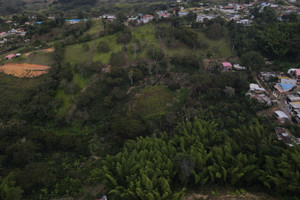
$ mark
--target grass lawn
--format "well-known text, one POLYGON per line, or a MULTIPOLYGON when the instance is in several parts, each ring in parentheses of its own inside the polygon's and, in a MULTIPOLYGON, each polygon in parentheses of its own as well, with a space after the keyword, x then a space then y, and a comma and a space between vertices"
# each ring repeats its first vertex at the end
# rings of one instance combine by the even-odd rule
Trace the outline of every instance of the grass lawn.
POLYGON ((207 42, 209 46, 204 52, 207 53, 210 51, 213 55, 213 58, 227 58, 235 55, 235 53, 232 49, 232 48, 229 36, 225 36, 218 40, 214 40, 208 39, 204 33, 203 32, 199 32, 201 33, 198 33, 199 38, 205 42, 207 42))
POLYGON ((82 43, 70 45, 65 47, 64 54, 64 58, 63 62, 65 63, 69 63, 73 65, 77 63, 83 63, 89 60, 92 52, 92 47, 93 41, 89 41, 89 42, 82 43), (88 50, 84 49, 83 44, 85 44, 89 45, 89 49, 88 50))
POLYGON ((87 61, 90 61, 91 57, 93 62, 101 62, 105 64, 108 64, 110 57, 112 53, 123 49, 121 44, 117 44, 116 40, 117 36, 115 33, 114 35, 106 36, 107 37, 102 37, 98 39, 83 43, 71 45, 65 47, 64 59, 64 63, 76 64, 77 63, 83 63, 87 61), (101 53, 97 51, 97 46, 100 41, 106 41, 110 47, 110 51, 106 53, 101 53), (82 46, 86 43, 89 47, 88 51, 82 46), (95 44, 94 49, 94 53, 93 50, 93 44, 95 44))
POLYGON ((146 87, 139 95, 135 100, 134 103, 134 113, 140 116, 145 118, 150 117, 155 115, 159 115, 163 114, 169 109, 167 105, 168 103, 172 103, 173 97, 174 97, 174 93, 165 87, 161 86, 153 86, 151 87, 146 87))
POLYGON ((104 30, 104 28, 102 19, 95 19, 91 20, 91 22, 92 23, 91 27, 86 33, 94 38, 98 37, 100 32, 100 31, 104 30))
POLYGON ((153 45, 158 48, 160 47, 158 39, 156 37, 155 25, 151 23, 149 23, 144 25, 143 25, 136 28, 132 29, 132 34, 133 38, 131 42, 128 44, 129 49, 130 48, 133 43, 134 39, 134 38, 138 39, 141 43, 142 46, 146 46, 145 47, 142 51, 137 52, 136 58, 134 60, 134 53, 131 52, 130 49, 129 50, 128 58, 130 62, 132 62, 136 60, 143 60, 149 58, 147 54, 147 45, 153 45))
POLYGON ((71 108, 73 104, 72 96, 65 93, 64 90, 59 88, 58 90, 57 88, 57 92, 55 98, 57 99, 61 99, 63 101, 63 105, 59 108, 56 114, 59 116, 62 116, 68 113, 71 108))
POLYGON ((101 62, 108 65, 110 57, 113 52, 115 52, 119 51, 123 49, 123 45, 116 42, 117 38, 117 34, 113 34, 115 35, 111 35, 104 37, 102 37, 96 40, 95 50, 93 60, 95 62, 101 62), (97 51, 97 46, 101 40, 102 41, 108 42, 107 43, 110 49, 110 51, 106 53, 102 53, 97 51))

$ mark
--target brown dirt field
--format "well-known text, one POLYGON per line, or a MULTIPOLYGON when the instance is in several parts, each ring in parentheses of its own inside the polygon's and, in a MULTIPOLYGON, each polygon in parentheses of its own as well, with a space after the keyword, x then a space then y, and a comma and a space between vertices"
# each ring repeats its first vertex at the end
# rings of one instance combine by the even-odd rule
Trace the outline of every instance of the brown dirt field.
POLYGON ((14 63, 8 63, 0 67, 0 72, 18 77, 37 77, 43 74, 46 74, 50 68, 49 66, 43 65, 32 64, 24 63, 20 64, 14 63))

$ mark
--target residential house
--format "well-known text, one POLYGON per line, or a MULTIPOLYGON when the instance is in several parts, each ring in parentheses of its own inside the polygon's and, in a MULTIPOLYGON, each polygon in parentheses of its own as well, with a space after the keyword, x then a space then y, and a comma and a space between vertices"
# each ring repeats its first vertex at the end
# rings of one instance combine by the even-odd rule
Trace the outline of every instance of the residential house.
POLYGON ((260 72, 259 75, 260 79, 266 81, 268 81, 272 78, 276 78, 277 77, 277 73, 275 72, 260 72))
POLYGON ((250 85, 250 92, 256 93, 257 94, 261 94, 265 93, 265 89, 258 86, 260 85, 252 83, 250 85))
POLYGON ((165 18, 169 18, 171 15, 172 14, 165 10, 163 11, 158 11, 157 14, 159 18, 160 19, 165 18))
POLYGON ((252 20, 246 19, 240 19, 242 20, 238 20, 237 23, 240 24, 244 25, 245 26, 251 26, 252 22, 252 20))
POLYGON ((210 20, 216 18, 216 15, 210 15, 202 14, 198 14, 196 20, 198 22, 202 22, 200 23, 204 22, 205 19, 210 20))
POLYGON ((15 57, 15 54, 10 54, 6 56, 5 59, 6 60, 10 60, 15 57))
POLYGON ((112 21, 114 21, 116 18, 117 17, 113 14, 105 14, 101 16, 103 17, 101 18, 106 19, 112 21))
POLYGON ((5 32, 1 32, 0 34, 0 38, 2 38, 6 36, 8 34, 5 32))
POLYGON ((228 62, 223 62, 222 65, 224 70, 232 70, 232 64, 228 62))
POLYGON ((144 15, 142 18, 142 22, 145 23, 147 23, 153 20, 154 18, 154 16, 152 15, 144 15))
POLYGON ((294 68, 288 70, 288 74, 289 74, 297 80, 297 84, 300 84, 300 69, 292 69, 294 68))
POLYGON ((239 71, 243 70, 247 70, 247 68, 243 66, 241 66, 238 64, 234 64, 233 67, 235 70, 239 70, 239 71))
POLYGON ((181 12, 178 12, 179 17, 187 16, 188 14, 188 12, 183 11, 179 11, 181 12))
POLYGON ((275 89, 273 93, 277 98, 280 98, 284 95, 291 91, 295 86, 295 84, 288 84, 278 83, 280 84, 276 84, 274 87, 275 89))
POLYGON ((282 125, 287 123, 290 122, 289 117, 282 111, 278 111, 280 110, 276 111, 275 110, 276 117, 277 115, 278 123, 281 124, 282 124, 282 125))
POLYGON ((273 105, 272 104, 272 103, 271 99, 267 96, 265 94, 265 89, 258 86, 260 85, 252 83, 250 85, 250 89, 248 93, 245 95, 250 95, 250 98, 253 98, 257 100, 258 102, 266 104, 269 106, 273 105))

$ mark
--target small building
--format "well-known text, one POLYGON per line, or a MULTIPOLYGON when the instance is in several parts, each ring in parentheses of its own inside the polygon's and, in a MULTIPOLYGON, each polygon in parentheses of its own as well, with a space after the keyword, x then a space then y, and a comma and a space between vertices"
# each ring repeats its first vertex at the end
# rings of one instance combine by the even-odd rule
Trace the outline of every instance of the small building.
POLYGON ((292 103, 296 102, 300 102, 300 96, 291 94, 292 95, 287 95, 287 102, 289 103, 293 102, 292 103))
POLYGON ((274 89, 274 94, 277 98, 281 98, 284 94, 286 94, 292 90, 295 86, 294 84, 286 84, 281 83, 277 84, 274 86, 275 90, 274 89))
POLYGON ((239 71, 243 70, 247 70, 247 68, 243 66, 241 66, 238 64, 234 64, 233 67, 235 70, 239 70, 239 71))
POLYGON ((21 53, 17 53, 16 52, 15 57, 20 57, 21 55, 21 53))
POLYGON ((239 24, 241 24, 245 26, 251 26, 252 24, 252 20, 246 19, 242 19, 236 22, 239 24))
POLYGON ((5 32, 1 32, 0 35, 1 38, 5 37, 7 33, 5 32))
POLYGON ((285 124, 289 122, 290 121, 288 116, 282 111, 278 111, 280 110, 276 111, 275 110, 276 117, 277 115, 278 123, 281 124, 285 124))
POLYGON ((15 57, 15 54, 10 54, 6 56, 5 59, 6 60, 10 60, 15 57))
POLYGON ((153 20, 154 18, 154 16, 152 15, 144 15, 142 18, 142 22, 145 23, 147 23, 153 20))
POLYGON ((300 69, 292 69, 294 68, 288 70, 288 74, 289 74, 294 77, 297 81, 297 84, 300 84, 300 69))
POLYGON ((265 80, 263 81, 268 81, 272 78, 276 78, 277 77, 277 73, 275 72, 260 72, 259 75, 260 79, 265 80))
POLYGON ((260 85, 252 83, 250 85, 250 92, 258 94, 262 94, 265 93, 265 89, 258 86, 260 85))
POLYGON ((189 15, 188 14, 188 12, 186 12, 180 11, 182 12, 178 12, 178 15, 181 17, 189 15))
POLYGON ((222 65, 225 71, 226 70, 232 70, 232 64, 228 62, 223 62, 222 65))
POLYGON ((117 17, 113 14, 104 14, 103 16, 102 14, 102 19, 108 19, 106 20, 114 21, 116 18, 117 17))

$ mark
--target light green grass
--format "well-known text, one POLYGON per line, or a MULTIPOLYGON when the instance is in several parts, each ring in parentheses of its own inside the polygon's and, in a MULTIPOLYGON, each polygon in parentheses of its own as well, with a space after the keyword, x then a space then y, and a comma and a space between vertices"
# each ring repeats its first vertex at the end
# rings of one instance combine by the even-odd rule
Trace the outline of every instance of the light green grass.
POLYGON ((91 22, 92 24, 90 29, 86 32, 87 34, 92 36, 93 37, 98 37, 100 32, 100 31, 104 30, 104 28, 103 24, 102 19, 95 19, 91 20, 91 22))
POLYGON ((117 36, 116 34, 108 36, 99 38, 99 39, 83 43, 71 45, 65 47, 64 59, 64 63, 69 63, 73 65, 77 63, 83 63, 89 61, 97 62, 101 62, 108 65, 111 54, 114 52, 122 50, 122 46, 121 44, 117 44, 116 40, 117 36), (110 51, 106 53, 102 53, 97 51, 97 45, 98 45, 100 41, 106 41, 110 47, 110 51), (84 43, 89 45, 89 49, 87 52, 83 47, 84 43), (93 44, 95 44, 94 49, 94 54, 93 51, 93 44))
POLYGON ((122 44, 119 44, 116 42, 117 38, 117 34, 113 34, 115 35, 112 35, 100 38, 96 40, 95 50, 93 60, 93 62, 101 62, 108 65, 110 57, 113 52, 116 52, 122 50, 123 46, 122 44), (97 45, 98 45, 100 41, 106 41, 110 49, 110 51, 106 53, 102 53, 97 51, 97 45))
POLYGON ((89 42, 82 43, 66 46, 64 52, 64 58, 63 62, 65 63, 69 63, 73 65, 79 63, 83 63, 89 60, 92 52, 92 47, 93 41, 89 41, 89 42), (88 44, 89 46, 89 50, 87 51, 83 48, 83 44, 88 44))
POLYGON ((129 48, 130 48, 134 41, 134 38, 138 39, 141 43, 141 45, 145 47, 141 50, 137 52, 136 58, 134 60, 134 53, 131 52, 130 49, 129 50, 128 57, 129 61, 132 62, 136 60, 141 60, 148 59, 149 57, 147 54, 147 45, 153 45, 158 48, 160 48, 160 45, 158 40, 156 37, 155 25, 151 23, 149 23, 142 26, 132 29, 132 34, 133 38, 132 40, 128 45, 129 48))
POLYGON ((172 102, 174 95, 174 93, 165 87, 159 86, 154 86, 150 87, 146 87, 139 95, 135 100, 134 107, 134 112, 138 115, 145 118, 150 117, 156 115, 160 115, 165 113, 168 109, 167 103, 172 103, 172 102))
POLYGON ((61 99, 63 101, 63 105, 59 108, 56 114, 59 116, 63 116, 67 113, 68 113, 71 108, 73 104, 72 96, 65 93, 63 89, 57 89, 57 92, 55 98, 57 99, 61 99))
POLYGON ((210 52, 213 53, 213 58, 227 58, 235 55, 235 53, 232 49, 230 40, 229 36, 225 36, 218 40, 214 40, 208 39, 204 33, 203 32, 199 32, 201 33, 198 33, 198 37, 203 41, 207 43, 208 43, 209 46, 207 50, 206 48, 204 51, 206 53, 210 52))

